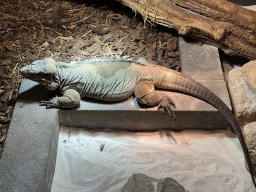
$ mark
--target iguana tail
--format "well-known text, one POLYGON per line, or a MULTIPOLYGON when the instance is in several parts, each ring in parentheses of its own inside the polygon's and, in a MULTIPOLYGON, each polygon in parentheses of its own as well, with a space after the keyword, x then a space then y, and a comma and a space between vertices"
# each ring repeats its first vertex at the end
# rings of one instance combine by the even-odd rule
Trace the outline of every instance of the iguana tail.
POLYGON ((159 88, 177 91, 180 92, 194 96, 203 100, 210 104, 214 107, 218 109, 227 119, 233 128, 239 140, 242 147, 248 167, 253 183, 256 189, 256 184, 253 172, 253 169, 251 160, 249 152, 241 129, 238 122, 234 116, 232 112, 224 102, 216 95, 211 91, 205 87, 200 83, 182 74, 170 69, 166 69, 168 70, 164 70, 163 74, 161 74, 161 80, 155 81, 156 82, 155 86, 159 88))

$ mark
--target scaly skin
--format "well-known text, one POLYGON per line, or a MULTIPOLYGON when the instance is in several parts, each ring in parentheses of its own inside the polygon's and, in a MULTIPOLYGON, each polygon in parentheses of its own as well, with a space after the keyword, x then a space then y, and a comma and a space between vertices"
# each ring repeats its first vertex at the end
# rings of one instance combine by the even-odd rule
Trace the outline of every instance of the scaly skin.
POLYGON ((163 67, 155 65, 135 62, 123 59, 117 60, 95 60, 68 64, 61 62, 56 62, 50 58, 33 62, 32 64, 24 67, 21 70, 22 75, 29 79, 40 83, 50 90, 54 90, 59 88, 63 96, 54 98, 49 101, 41 101, 40 105, 44 105, 48 108, 73 108, 79 104, 81 97, 89 97, 100 100, 117 102, 129 98, 134 94, 138 102, 151 106, 158 106, 159 110, 166 111, 175 117, 172 107, 175 107, 174 101, 163 93, 154 89, 157 88, 173 91, 177 91, 197 97, 207 102, 216 108, 227 118, 237 135, 242 147, 252 180, 256 189, 252 165, 249 154, 242 132, 238 123, 231 111, 221 99, 201 84, 186 76, 173 70, 163 67))

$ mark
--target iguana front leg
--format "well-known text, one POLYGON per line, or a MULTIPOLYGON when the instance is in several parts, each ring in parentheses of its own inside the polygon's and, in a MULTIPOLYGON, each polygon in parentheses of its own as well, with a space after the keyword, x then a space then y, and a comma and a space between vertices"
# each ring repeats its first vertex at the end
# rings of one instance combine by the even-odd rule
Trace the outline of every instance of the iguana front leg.
POLYGON ((158 110, 161 110, 163 113, 165 109, 169 114, 171 117, 171 115, 176 119, 174 112, 172 108, 172 107, 176 108, 176 106, 173 100, 163 93, 159 91, 155 90, 155 88, 151 81, 145 81, 140 81, 135 87, 134 94, 139 103, 145 104, 151 106, 158 106, 158 110))
POLYGON ((77 106, 78 104, 79 106, 80 100, 81 100, 80 95, 76 90, 72 89, 65 90, 63 96, 59 97, 55 97, 49 101, 42 101, 41 100, 40 105, 46 106, 47 110, 49 108, 72 108, 77 106))

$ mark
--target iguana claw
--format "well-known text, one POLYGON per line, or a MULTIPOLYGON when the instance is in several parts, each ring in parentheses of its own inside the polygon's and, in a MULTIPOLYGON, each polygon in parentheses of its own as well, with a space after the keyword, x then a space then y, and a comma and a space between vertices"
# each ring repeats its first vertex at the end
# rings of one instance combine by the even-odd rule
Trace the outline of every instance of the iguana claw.
POLYGON ((167 97, 164 97, 160 103, 158 105, 158 110, 162 111, 162 113, 166 110, 169 114, 169 116, 173 116, 174 120, 176 120, 176 117, 174 112, 172 108, 172 107, 175 108, 176 108, 176 106, 174 102, 171 98, 167 97))
POLYGON ((46 109, 53 108, 57 108, 57 106, 54 102, 50 101, 41 100, 40 102, 40 106, 46 106, 46 109))

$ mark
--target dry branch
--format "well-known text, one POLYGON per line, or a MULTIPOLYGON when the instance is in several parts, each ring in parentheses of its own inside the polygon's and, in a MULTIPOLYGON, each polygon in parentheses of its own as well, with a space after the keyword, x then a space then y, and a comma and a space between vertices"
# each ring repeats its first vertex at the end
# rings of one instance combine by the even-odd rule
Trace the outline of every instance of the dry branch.
POLYGON ((143 15, 144 20, 150 20, 158 24, 171 28, 175 28, 181 36, 188 36, 197 39, 205 43, 213 45, 220 48, 230 54, 235 53, 238 55, 246 57, 250 59, 256 59, 256 12, 243 8, 242 7, 224 0, 117 0, 143 15))

